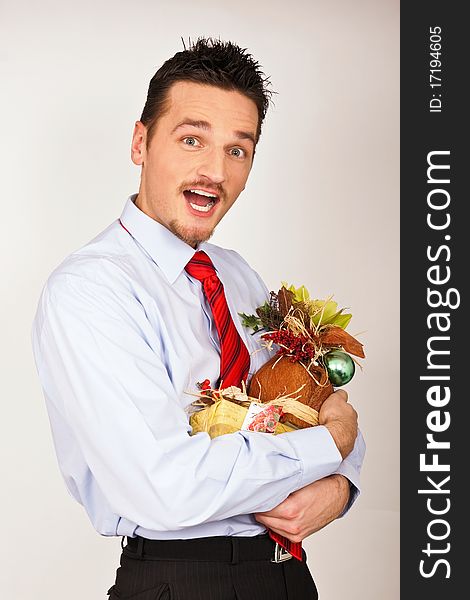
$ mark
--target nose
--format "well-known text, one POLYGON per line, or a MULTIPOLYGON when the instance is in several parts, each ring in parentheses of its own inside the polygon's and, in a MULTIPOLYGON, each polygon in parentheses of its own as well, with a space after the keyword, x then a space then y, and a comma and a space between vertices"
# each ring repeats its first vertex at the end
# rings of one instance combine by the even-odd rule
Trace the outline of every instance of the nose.
POLYGON ((215 184, 220 184, 224 182, 226 178, 226 159, 224 150, 213 148, 201 157, 201 161, 198 167, 198 176, 202 178, 207 178, 215 184))

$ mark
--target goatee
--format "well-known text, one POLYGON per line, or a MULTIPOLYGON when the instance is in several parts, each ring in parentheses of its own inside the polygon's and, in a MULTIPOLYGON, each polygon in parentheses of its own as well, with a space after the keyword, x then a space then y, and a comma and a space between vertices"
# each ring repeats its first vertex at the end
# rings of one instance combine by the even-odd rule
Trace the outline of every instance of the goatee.
POLYGON ((180 239, 195 249, 200 243, 207 241, 214 234, 214 229, 205 229, 194 227, 186 227, 182 225, 176 220, 172 220, 169 224, 169 230, 180 239))

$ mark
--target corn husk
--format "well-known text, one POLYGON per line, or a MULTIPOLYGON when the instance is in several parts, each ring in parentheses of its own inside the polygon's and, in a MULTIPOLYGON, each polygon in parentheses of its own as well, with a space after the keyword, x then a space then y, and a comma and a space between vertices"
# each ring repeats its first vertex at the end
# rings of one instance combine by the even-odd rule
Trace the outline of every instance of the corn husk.
MULTIPOLYGON (((224 396, 224 390, 220 390, 215 393, 213 398, 209 398, 204 394, 198 395, 200 399, 189 406, 196 410, 190 416, 190 424, 192 428, 192 435, 201 432, 207 432, 211 438, 226 434, 233 433, 240 430, 247 414, 251 402, 259 402, 259 400, 246 395, 246 391, 238 388, 230 388, 224 396)), ((297 400, 295 396, 289 395, 264 403, 281 406, 284 412, 291 414, 302 420, 303 426, 314 426, 318 424, 318 412, 297 400)), ((285 433, 299 428, 289 421, 276 423, 274 434, 285 433)))
MULTIPOLYGON (((190 423, 193 428, 192 435, 201 432, 207 432, 211 438, 226 434, 233 433, 240 430, 248 410, 248 409, 229 400, 222 399, 217 401, 211 406, 197 412, 192 415, 190 419, 190 423)), ((275 434, 291 431, 296 429, 292 426, 278 422, 276 426, 275 434)))

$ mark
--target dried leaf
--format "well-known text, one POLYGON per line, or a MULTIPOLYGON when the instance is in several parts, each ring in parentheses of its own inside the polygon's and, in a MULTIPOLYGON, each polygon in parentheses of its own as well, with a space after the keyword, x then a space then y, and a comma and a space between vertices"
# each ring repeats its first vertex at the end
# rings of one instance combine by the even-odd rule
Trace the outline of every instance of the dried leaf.
POLYGON ((283 287, 282 287, 277 294, 279 307, 279 311, 284 318, 287 315, 293 303, 294 297, 295 297, 294 292, 283 287))
POLYGON ((362 344, 352 336, 340 327, 334 326, 329 326, 320 332, 320 338, 322 345, 335 346, 340 346, 347 352, 356 356, 363 358, 365 357, 362 344))
POLYGON ((280 313, 278 307, 277 299, 277 295, 271 292, 270 302, 266 302, 261 306, 256 309, 256 313, 260 319, 263 328, 270 330, 276 330, 280 325, 284 317, 280 313))
POLYGON ((281 284, 284 288, 290 291, 294 294, 294 302, 305 302, 310 300, 310 296, 307 288, 303 285, 296 289, 294 285, 290 285, 286 282, 282 281, 281 284))

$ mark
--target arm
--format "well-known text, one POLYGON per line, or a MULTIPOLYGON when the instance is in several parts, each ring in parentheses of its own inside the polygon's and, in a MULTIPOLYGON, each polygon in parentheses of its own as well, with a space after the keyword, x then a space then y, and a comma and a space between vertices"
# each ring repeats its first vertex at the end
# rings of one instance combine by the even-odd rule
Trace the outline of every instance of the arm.
POLYGON ((350 490, 343 486, 345 492, 347 497, 347 501, 341 512, 341 517, 345 514, 359 494, 359 475, 365 451, 365 444, 362 435, 357 429, 357 413, 353 410, 356 417, 354 421, 349 421, 342 418, 341 409, 344 407, 334 398, 340 393, 345 401, 347 401, 347 393, 343 390, 338 390, 327 399, 323 404, 320 410, 319 417, 319 422, 325 424, 334 438, 336 443, 342 454, 343 460, 339 468, 336 473, 343 476, 352 483, 350 490), (351 435, 354 425, 356 429, 354 436, 351 435))
POLYGON ((74 434, 73 443, 81 454, 115 514, 152 530, 175 530, 201 523, 272 508, 284 500, 290 493, 334 472, 340 466, 341 456, 327 428, 321 426, 278 436, 268 436, 251 432, 238 432, 211 440, 207 434, 201 433, 191 437, 187 416, 173 388, 163 360, 163 349, 158 346, 158 336, 150 327, 143 308, 129 291, 117 293, 106 286, 76 275, 56 274, 43 293, 33 339, 37 366, 46 396, 74 434))
POLYGON ((255 514, 256 520, 294 542, 299 542, 327 525, 337 518, 344 516, 359 495, 359 475, 365 452, 365 445, 361 432, 358 430, 353 449, 344 459, 335 474, 317 481, 293 493, 284 501, 272 510, 255 514))

